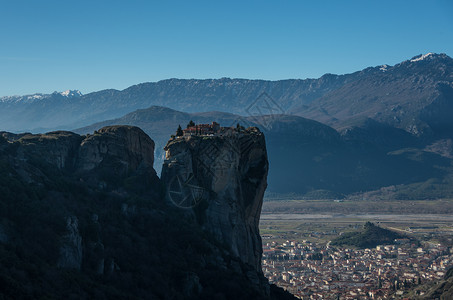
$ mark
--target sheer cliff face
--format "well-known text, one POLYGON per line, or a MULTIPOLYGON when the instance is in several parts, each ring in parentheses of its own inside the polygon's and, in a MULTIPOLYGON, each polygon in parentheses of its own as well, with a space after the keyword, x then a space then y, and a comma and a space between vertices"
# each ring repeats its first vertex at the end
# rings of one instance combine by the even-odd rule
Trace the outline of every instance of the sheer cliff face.
POLYGON ((167 188, 167 195, 168 201, 195 218, 203 230, 212 234, 217 241, 225 245, 231 253, 245 263, 252 266, 256 271, 261 272, 261 260, 262 248, 258 225, 264 193, 267 185, 268 162, 264 136, 257 128, 250 128, 241 131, 231 130, 215 136, 199 136, 181 137, 170 140, 165 148, 166 152, 166 159, 163 166, 162 179, 167 188))

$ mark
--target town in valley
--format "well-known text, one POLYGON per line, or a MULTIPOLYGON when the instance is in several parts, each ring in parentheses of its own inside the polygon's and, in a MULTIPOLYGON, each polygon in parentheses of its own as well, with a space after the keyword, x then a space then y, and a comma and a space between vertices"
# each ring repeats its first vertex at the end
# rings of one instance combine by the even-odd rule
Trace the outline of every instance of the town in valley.
POLYGON ((453 266, 453 250, 452 246, 453 228, 453 218, 445 215, 430 216, 372 215, 337 216, 325 214, 300 215, 292 214, 274 214, 268 213, 262 215, 260 226, 263 244, 262 270, 269 281, 287 290, 300 299, 409 299, 426 294, 426 287, 444 278, 449 269, 453 266), (384 244, 362 249, 355 247, 331 245, 331 241, 347 232, 360 231, 365 223, 370 220, 383 227, 403 234, 403 238, 396 239, 390 244, 384 244))

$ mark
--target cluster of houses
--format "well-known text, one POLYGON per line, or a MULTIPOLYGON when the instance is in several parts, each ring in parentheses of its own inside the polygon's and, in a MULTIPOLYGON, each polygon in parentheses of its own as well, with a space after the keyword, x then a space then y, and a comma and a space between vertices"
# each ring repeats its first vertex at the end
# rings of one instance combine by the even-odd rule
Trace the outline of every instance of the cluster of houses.
POLYGON ((452 250, 440 245, 427 243, 422 247, 414 244, 407 240, 400 240, 397 245, 389 245, 379 246, 373 249, 341 249, 318 245, 305 241, 301 242, 291 241, 282 244, 278 244, 274 242, 264 245, 263 262, 263 271, 270 282, 274 283, 286 289, 301 299, 388 299, 396 296, 405 297, 407 289, 412 289, 421 283, 442 279, 447 269, 453 265, 453 255, 452 250))

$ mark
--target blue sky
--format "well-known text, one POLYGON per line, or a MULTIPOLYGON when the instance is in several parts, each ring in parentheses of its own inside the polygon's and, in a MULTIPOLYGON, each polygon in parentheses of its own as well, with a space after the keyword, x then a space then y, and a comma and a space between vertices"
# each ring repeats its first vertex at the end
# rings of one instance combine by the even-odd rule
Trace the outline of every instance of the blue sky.
POLYGON ((85 93, 108 88, 123 89, 133 84, 170 78, 218 78, 225 77, 275 80, 293 78, 316 78, 326 73, 343 74, 382 64, 395 64, 418 54, 430 52, 453 54, 453 1, 369 1, 365 0, 357 1, 189 1, 98 1, 0 0, 0 96, 78 89, 85 93))

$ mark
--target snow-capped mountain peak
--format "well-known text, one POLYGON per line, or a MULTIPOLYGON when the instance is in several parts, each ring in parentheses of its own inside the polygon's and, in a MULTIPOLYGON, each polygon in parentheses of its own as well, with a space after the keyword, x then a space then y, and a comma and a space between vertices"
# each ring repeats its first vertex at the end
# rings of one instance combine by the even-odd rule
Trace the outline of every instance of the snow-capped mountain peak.
POLYGON ((387 69, 389 66, 385 64, 383 66, 382 64, 379 68, 379 70, 382 70, 380 71, 385 72, 389 70, 387 69))
POLYGON ((428 53, 426 54, 420 55, 415 57, 410 60, 410 62, 415 62, 424 60, 429 57, 435 54, 433 53, 428 53))
POLYGON ((35 101, 43 99, 49 96, 48 95, 39 93, 38 93, 34 94, 21 96, 10 96, 0 97, 0 102, 7 103, 17 103, 22 102, 27 103, 31 103, 35 101))
POLYGON ((59 93, 59 94, 65 97, 77 97, 82 96, 82 93, 80 91, 76 90, 67 90, 65 91, 59 93))
POLYGON ((56 92, 56 91, 51 94, 47 94, 37 93, 29 95, 19 96, 8 96, 0 97, 0 103, 31 103, 37 101, 43 101, 46 99, 51 98, 55 96, 62 96, 66 98, 69 98, 80 97, 83 95, 80 91, 76 90, 65 90, 67 91, 60 92, 56 92))

